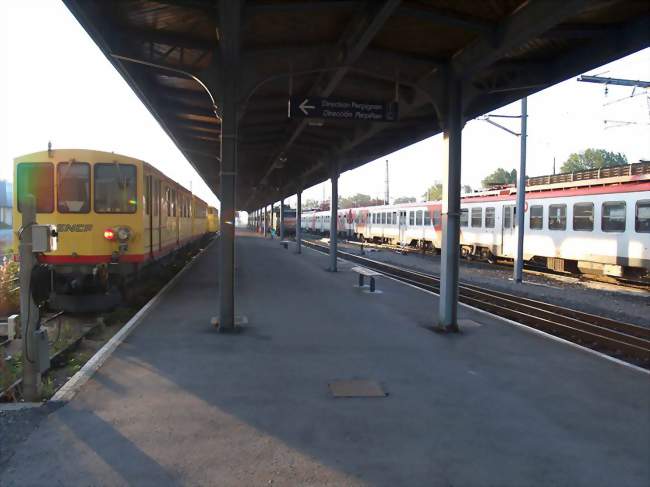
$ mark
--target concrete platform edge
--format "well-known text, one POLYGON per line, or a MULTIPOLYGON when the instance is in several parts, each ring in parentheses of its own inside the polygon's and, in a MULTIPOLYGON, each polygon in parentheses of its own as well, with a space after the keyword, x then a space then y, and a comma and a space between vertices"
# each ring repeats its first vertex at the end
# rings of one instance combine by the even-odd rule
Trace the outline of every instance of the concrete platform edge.
POLYGON ((88 362, 59 389, 48 402, 69 402, 81 388, 105 362, 115 350, 128 336, 137 326, 148 313, 157 305, 160 300, 188 270, 192 268, 198 259, 217 239, 216 237, 184 267, 153 297, 103 346, 94 354, 88 362))
MULTIPOLYGON (((517 322, 491 313, 464 303, 459 303, 459 305, 479 313, 520 328, 529 333, 535 334, 573 348, 581 352, 588 353, 609 361, 619 366, 626 367, 650 376, 650 370, 645 369, 610 356, 589 348, 584 347, 564 339, 517 322)), ((385 275, 383 277, 432 295, 438 296, 438 294, 385 275)))

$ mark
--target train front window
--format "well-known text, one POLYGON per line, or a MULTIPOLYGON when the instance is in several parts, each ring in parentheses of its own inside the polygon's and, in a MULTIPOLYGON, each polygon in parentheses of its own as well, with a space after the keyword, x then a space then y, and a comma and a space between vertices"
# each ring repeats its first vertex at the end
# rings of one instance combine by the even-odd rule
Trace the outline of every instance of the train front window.
POLYGON ((636 208, 635 229, 637 233, 650 233, 650 200, 645 200, 636 202, 636 208))
POLYGON ((593 203, 576 203, 573 207, 573 231, 592 231, 594 224, 594 207, 593 203))
POLYGON ((21 202, 24 197, 29 194, 35 197, 36 213, 52 213, 54 209, 53 172, 53 165, 50 163, 20 163, 17 167, 17 179, 16 181, 17 189, 18 211, 21 212, 21 202))
POLYGON ((94 208, 96 213, 135 213, 137 206, 137 192, 136 167, 130 164, 108 163, 100 163, 94 165, 94 208))
POLYGON ((602 204, 602 223, 601 221, 602 230, 606 232, 624 232, 626 225, 626 202, 607 202, 602 204))
POLYGON ((548 228, 551 230, 566 230, 566 205, 550 205, 549 207, 548 228))
POLYGON ((57 208, 60 213, 88 213, 90 210, 90 166, 86 163, 61 162, 57 166, 57 208))

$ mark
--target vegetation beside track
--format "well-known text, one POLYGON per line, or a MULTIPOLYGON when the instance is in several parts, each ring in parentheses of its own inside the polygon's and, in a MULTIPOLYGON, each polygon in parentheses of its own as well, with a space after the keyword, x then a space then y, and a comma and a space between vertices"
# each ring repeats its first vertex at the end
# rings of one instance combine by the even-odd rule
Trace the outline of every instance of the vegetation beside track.
MULTIPOLYGON (((48 400, 73 375, 109 340, 170 280, 203 248, 209 244, 211 240, 206 240, 198 247, 181 251, 165 264, 144 274, 139 282, 133 284, 123 305, 109 312, 90 315, 61 315, 56 323, 47 327, 50 339, 51 368, 42 377, 42 400, 48 400)), ((22 373, 22 353, 16 353, 10 358, 5 359, 4 350, 0 350, 0 401, 19 401, 21 397, 20 385, 22 373)))

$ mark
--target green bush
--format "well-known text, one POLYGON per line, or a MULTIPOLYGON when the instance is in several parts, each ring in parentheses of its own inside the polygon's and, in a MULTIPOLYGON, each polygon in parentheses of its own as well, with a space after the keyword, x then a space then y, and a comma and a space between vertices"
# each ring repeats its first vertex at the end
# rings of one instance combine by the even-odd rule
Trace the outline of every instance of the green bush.
POLYGON ((4 256, 0 262, 0 316, 8 316, 18 312, 19 306, 18 278, 19 264, 4 256))

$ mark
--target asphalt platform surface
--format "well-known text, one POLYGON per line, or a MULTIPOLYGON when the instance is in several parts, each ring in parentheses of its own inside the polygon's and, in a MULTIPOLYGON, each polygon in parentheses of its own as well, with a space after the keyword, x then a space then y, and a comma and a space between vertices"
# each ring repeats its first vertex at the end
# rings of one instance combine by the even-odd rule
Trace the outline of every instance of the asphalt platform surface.
POLYGON ((307 485, 464 486, 649 486, 650 482, 650 376, 463 308, 464 334, 448 336, 429 331, 437 308, 437 297, 387 279, 377 279, 378 295, 356 287, 357 276, 342 262, 338 274, 325 271, 329 257, 306 248, 298 256, 292 243, 286 251, 278 243, 241 231, 237 241, 237 308, 249 321, 239 335, 217 334, 209 322, 216 313, 218 245, 212 246, 152 311, 70 403, 50 411, 15 450, 0 472, 0 486, 150 485, 281 486, 307 485), (327 385, 338 380, 373 380, 387 392, 387 397, 333 398, 327 385))

